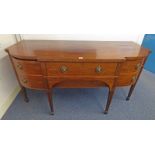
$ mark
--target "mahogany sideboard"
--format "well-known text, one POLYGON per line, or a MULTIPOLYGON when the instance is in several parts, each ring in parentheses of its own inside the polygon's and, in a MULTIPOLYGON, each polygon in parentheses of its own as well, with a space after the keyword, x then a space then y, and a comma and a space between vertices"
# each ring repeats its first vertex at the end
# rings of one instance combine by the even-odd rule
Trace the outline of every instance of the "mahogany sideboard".
POLYGON ((26 88, 41 90, 45 90, 47 93, 49 103, 52 115, 54 111, 51 92, 52 88, 56 87, 67 88, 86 88, 101 87, 105 86, 109 88, 109 92, 106 106, 103 114, 107 114, 116 87, 130 86, 129 94, 125 100, 129 100, 141 73, 145 62, 150 52, 149 50, 144 48, 133 42, 126 42, 92 41, 58 41, 29 40, 25 41, 22 41, 6 49, 8 53, 17 77, 19 84, 24 95, 25 102, 28 102, 28 98, 26 92, 26 88))

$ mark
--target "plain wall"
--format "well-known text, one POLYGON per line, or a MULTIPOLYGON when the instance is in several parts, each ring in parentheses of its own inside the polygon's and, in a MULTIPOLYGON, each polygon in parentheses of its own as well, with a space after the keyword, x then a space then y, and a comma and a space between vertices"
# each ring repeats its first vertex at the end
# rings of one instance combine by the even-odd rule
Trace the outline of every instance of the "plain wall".
POLYGON ((8 99, 12 94, 17 87, 18 87, 18 83, 16 79, 15 74, 12 67, 11 63, 7 54, 4 50, 7 47, 15 43, 16 41, 14 35, 0 35, 0 108, 6 105, 4 105, 8 99))
POLYGON ((28 39, 32 39, 33 41, 33 39, 44 40, 91 40, 108 41, 133 41, 137 43, 141 44, 144 37, 144 34, 130 34, 132 33, 126 34, 119 34, 111 35, 113 34, 108 34, 104 33, 106 34, 100 34, 102 35, 96 34, 97 35, 93 34, 22 34, 21 37, 26 40, 28 39))

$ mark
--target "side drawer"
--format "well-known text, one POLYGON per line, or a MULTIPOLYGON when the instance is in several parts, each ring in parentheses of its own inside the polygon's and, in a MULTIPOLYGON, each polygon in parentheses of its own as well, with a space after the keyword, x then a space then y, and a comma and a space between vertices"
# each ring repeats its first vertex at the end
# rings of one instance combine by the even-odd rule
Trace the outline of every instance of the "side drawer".
POLYGON ((46 89, 46 83, 45 79, 41 76, 35 76, 25 75, 21 75, 19 78, 20 82, 23 86, 27 88, 38 89, 46 89))
POLYGON ((117 81, 117 86, 129 86, 135 83, 137 78, 137 74, 133 73, 134 74, 126 74, 120 75, 120 76, 117 81))
POLYGON ((72 75, 93 75, 97 76, 110 75, 110 76, 115 74, 116 69, 117 65, 117 63, 52 63, 48 62, 50 63, 46 63, 47 71, 47 75, 50 76, 55 76, 72 75))
POLYGON ((20 60, 18 59, 12 58, 17 72, 19 75, 22 74, 37 75, 42 75, 41 66, 39 62, 35 61, 20 60))
POLYGON ((122 74, 126 73, 139 72, 139 71, 141 68, 143 64, 144 60, 143 59, 140 59, 136 60, 127 60, 123 63, 122 64, 120 73, 124 73, 122 74))

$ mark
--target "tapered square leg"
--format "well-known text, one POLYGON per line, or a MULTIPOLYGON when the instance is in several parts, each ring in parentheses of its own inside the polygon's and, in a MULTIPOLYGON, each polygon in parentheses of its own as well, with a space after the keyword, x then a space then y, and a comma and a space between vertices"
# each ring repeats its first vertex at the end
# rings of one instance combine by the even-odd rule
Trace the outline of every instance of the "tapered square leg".
POLYGON ((51 111, 51 113, 49 114, 54 115, 54 110, 52 98, 51 90, 48 90, 47 93, 49 104, 51 111))
POLYGON ((22 86, 21 87, 21 91, 23 95, 24 99, 25 102, 29 102, 29 99, 27 95, 26 88, 22 86))
MULTIPOLYGON (((135 82, 133 85, 131 85, 128 95, 126 99, 126 101, 129 101, 132 94, 134 90, 138 80, 140 76, 143 69, 143 67, 141 67, 141 68, 135 82)), ((145 60, 146 62, 146 59, 145 60)), ((145 62, 144 61, 144 63, 145 63, 145 62)))
POLYGON ((111 104, 112 98, 114 94, 115 89, 110 90, 109 88, 109 92, 107 102, 106 107, 104 111, 104 114, 108 114, 108 111, 111 104))
POLYGON ((136 84, 135 84, 131 86, 127 97, 126 100, 127 101, 129 101, 132 94, 134 90, 136 84))

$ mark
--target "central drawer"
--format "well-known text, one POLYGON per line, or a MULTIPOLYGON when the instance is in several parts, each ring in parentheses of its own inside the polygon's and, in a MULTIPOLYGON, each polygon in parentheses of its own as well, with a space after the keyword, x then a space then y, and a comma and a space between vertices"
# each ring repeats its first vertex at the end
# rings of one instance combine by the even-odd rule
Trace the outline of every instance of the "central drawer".
POLYGON ((118 63, 108 63, 110 62, 104 63, 67 63, 49 62, 47 63, 46 64, 47 72, 47 76, 55 76, 72 75, 97 75, 95 76, 101 75, 99 76, 108 75, 114 75, 116 70, 117 64, 118 63))

